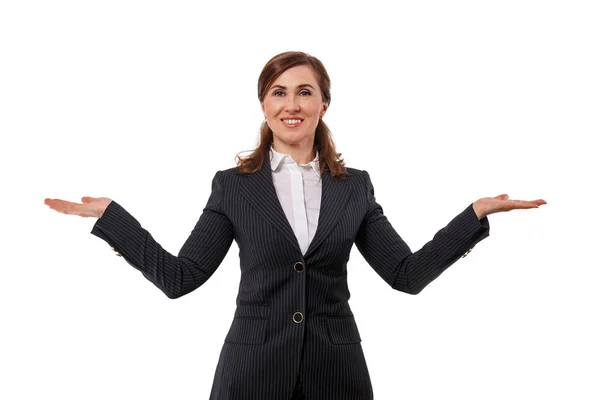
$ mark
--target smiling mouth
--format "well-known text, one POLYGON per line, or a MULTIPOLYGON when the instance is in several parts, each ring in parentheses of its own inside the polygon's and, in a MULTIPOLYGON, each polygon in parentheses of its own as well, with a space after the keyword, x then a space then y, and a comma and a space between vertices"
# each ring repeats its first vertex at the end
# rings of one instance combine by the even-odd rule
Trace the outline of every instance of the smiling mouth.
POLYGON ((291 128, 299 126, 304 121, 301 119, 285 119, 281 120, 286 127, 290 127, 291 128))

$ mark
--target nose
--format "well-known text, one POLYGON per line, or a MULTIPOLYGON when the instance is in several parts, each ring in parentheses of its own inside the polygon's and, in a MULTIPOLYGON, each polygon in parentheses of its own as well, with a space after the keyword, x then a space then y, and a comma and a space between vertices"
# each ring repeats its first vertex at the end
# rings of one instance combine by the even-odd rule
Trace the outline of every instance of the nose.
POLYGON ((300 111, 300 107, 295 96, 289 96, 285 105, 286 111, 287 112, 296 112, 300 111))

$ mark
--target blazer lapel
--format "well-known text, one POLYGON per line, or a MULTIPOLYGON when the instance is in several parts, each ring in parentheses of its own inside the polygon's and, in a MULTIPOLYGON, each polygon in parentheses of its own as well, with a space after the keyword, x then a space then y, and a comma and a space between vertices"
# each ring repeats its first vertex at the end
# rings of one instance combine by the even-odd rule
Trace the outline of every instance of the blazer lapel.
MULTIPOLYGON (((294 232, 285 215, 276 193, 269 164, 265 162, 259 171, 253 174, 247 174, 241 185, 241 194, 257 211, 263 218, 276 227, 287 240, 301 253, 301 250, 294 232)), ((349 179, 343 180, 334 179, 326 168, 322 176, 322 192, 318 223, 315 235, 303 257, 307 258, 323 241, 335 226, 344 212, 352 192, 349 179)))
POLYGON ((300 248, 297 239, 293 230, 289 223, 277 196, 273 182, 271 169, 268 162, 264 162, 260 170, 252 174, 247 174, 243 180, 241 187, 241 194, 245 197, 263 218, 275 226, 285 238, 289 240, 297 249, 300 253, 300 248))
MULTIPOLYGON (((306 259, 311 253, 315 251, 336 225, 343 214, 344 213, 352 192, 351 187, 350 176, 346 180, 334 179, 331 175, 328 169, 323 172, 322 181, 322 194, 317 229, 314 237, 310 244, 304 257, 306 259)), ((347 174, 351 175, 349 170, 347 174)))

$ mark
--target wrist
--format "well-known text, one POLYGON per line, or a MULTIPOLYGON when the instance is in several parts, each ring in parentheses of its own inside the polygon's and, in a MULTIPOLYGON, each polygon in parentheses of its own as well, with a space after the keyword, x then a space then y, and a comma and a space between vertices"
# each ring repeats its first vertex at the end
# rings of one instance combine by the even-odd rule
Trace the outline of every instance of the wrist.
POLYGON ((478 219, 480 220, 485 217, 482 210, 481 209, 480 202, 481 201, 477 200, 472 205, 474 211, 478 219))

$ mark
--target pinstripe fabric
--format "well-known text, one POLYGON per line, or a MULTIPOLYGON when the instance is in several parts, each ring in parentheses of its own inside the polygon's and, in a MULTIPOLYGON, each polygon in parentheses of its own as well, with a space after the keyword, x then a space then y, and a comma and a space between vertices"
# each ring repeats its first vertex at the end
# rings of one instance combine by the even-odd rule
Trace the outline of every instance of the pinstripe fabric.
POLYGON ((374 196, 374 191, 368 172, 347 168, 350 175, 346 180, 333 179, 327 171, 323 174, 321 207, 317 231, 307 251, 302 255, 298 242, 277 198, 269 166, 267 162, 256 174, 239 174, 235 168, 217 172, 212 183, 212 192, 200 217, 177 257, 164 250, 126 210, 113 200, 90 232, 103 239, 170 298, 180 297, 198 288, 212 275, 227 253, 234 238, 239 248, 241 275, 235 313, 221 351, 210 396, 210 400, 288 400, 292 397, 298 374, 302 376, 303 390, 309 400, 373 400, 373 391, 358 329, 348 302, 350 295, 347 285, 347 262, 354 243, 372 268, 394 289, 413 294, 418 293, 473 246, 489 234, 488 218, 478 220, 471 204, 442 229, 421 249, 413 253, 392 227, 374 196), (293 318, 296 312, 302 313, 303 319, 297 323, 293 318))

